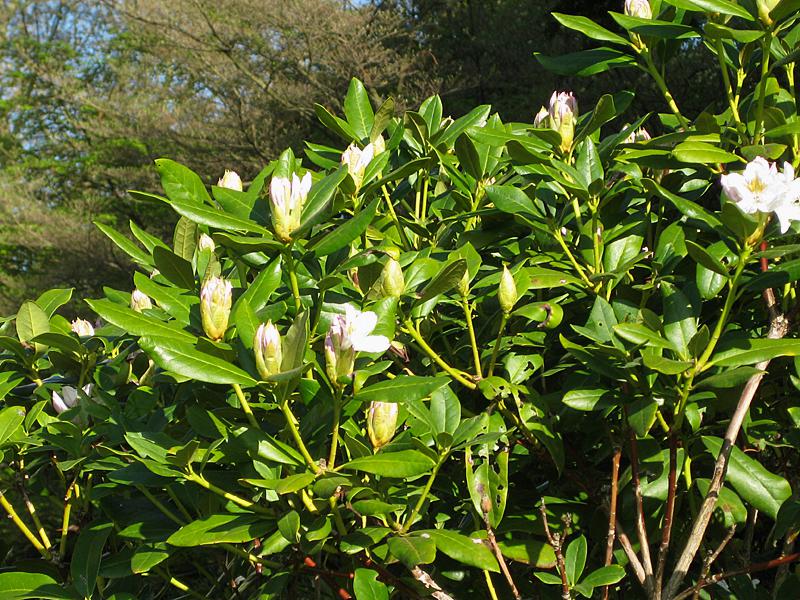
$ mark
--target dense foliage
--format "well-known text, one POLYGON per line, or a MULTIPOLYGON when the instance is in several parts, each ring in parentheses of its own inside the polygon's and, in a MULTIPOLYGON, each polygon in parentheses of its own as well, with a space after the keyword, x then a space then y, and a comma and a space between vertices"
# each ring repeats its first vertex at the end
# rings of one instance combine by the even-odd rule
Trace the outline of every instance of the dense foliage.
POLYGON ((125 234, 103 224, 102 231, 136 263, 132 293, 107 287, 72 324, 59 313, 73 291, 54 288, 23 304, 0 328, 0 504, 6 512, 2 598, 418 598, 709 598, 787 598, 799 595, 795 542, 800 524, 797 478, 800 418, 794 323, 798 312, 800 185, 793 168, 800 162, 794 76, 799 16, 793 0, 736 3, 726 0, 628 0, 612 31, 584 17, 555 14, 557 21, 609 46, 542 61, 557 71, 590 74, 632 66, 651 76, 670 112, 623 121, 633 93, 606 94, 588 111, 568 92, 555 92, 533 123, 505 122, 485 104, 456 119, 445 117, 438 95, 396 117, 393 99, 374 105, 363 83, 353 78, 339 112, 316 106, 317 117, 337 144, 307 142, 302 159, 289 149, 246 183, 231 171, 209 189, 195 172, 171 159, 156 160, 164 195, 132 191, 133 198, 174 212, 179 218, 169 245, 136 224, 125 234), (702 47, 719 65, 726 108, 689 119, 663 73, 671 54, 702 47))

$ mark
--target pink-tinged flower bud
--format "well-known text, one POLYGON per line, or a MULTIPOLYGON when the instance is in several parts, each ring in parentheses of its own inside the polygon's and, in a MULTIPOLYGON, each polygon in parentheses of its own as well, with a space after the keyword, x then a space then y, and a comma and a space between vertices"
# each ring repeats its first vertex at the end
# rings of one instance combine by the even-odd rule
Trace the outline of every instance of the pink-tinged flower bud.
POLYGON ((645 19, 652 19, 652 9, 649 0, 625 0, 624 7, 624 12, 626 15, 645 19))
POLYGON ((291 180, 286 177, 273 177, 270 186, 270 202, 273 227, 276 237, 286 243, 291 242, 291 234, 300 227, 302 211, 312 184, 311 173, 307 172, 302 179, 293 174, 291 180))
POLYGON ((92 337, 95 333, 94 328, 90 322, 86 320, 78 318, 78 319, 71 321, 71 330, 80 337, 92 337))
POLYGON ((152 300, 146 294, 135 288, 131 294, 131 300, 130 305, 131 309, 137 312, 141 312, 145 310, 153 308, 152 300))
POLYGON ((214 276, 208 279, 202 286, 200 308, 203 328, 207 336, 211 339, 217 341, 222 339, 227 328, 232 302, 232 284, 223 278, 214 276))
POLYGON ((369 408, 367 422, 368 434, 373 447, 376 451, 390 442, 394 437, 396 430, 398 415, 398 406, 396 403, 372 401, 369 408))
POLYGON ((199 238, 197 247, 199 251, 206 251, 215 252, 215 243, 211 237, 204 233, 199 236, 199 238))
POLYGON ((370 143, 365 146, 363 150, 354 144, 350 144, 341 157, 341 163, 347 166, 348 171, 354 182, 357 192, 362 184, 366 168, 375 156, 374 146, 370 143))
POLYGON ((511 273, 505 265, 501 275, 498 293, 498 299, 502 311, 506 314, 510 313, 518 299, 518 294, 515 282, 511 273))
POLYGON ((281 372, 282 356, 282 341, 278 330, 273 323, 270 321, 265 324, 261 324, 256 333, 254 341, 254 352, 257 369, 261 377, 265 380, 281 372))
POLYGON ((393 258, 389 258, 382 272, 382 290, 385 296, 390 297, 401 297, 405 290, 405 283, 402 268, 397 260, 393 258))
POLYGON ((576 123, 578 116, 578 109, 577 102, 574 96, 571 92, 553 92, 550 100, 549 111, 550 127, 561 134, 561 150, 565 153, 570 150, 574 137, 576 123))
POLYGON ((647 130, 643 128, 641 128, 631 132, 624 142, 629 144, 636 143, 644 143, 651 140, 651 136, 647 130))
POLYGON ((243 185, 240 176, 235 171, 229 170, 225 170, 223 177, 218 180, 218 186, 224 188, 230 189, 238 191, 243 191, 243 185))
POLYGON ((534 127, 539 128, 549 128, 549 113, 548 109, 542 106, 539 111, 536 115, 533 122, 534 127))

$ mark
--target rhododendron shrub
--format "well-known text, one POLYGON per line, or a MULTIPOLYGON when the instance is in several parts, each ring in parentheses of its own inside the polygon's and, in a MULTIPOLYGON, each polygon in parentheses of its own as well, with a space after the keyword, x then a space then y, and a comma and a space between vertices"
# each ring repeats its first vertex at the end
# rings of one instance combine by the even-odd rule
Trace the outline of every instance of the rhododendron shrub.
POLYGON ((565 89, 531 103, 531 123, 506 123, 486 105, 452 119, 437 96, 400 115, 390 98, 376 107, 360 82, 353 79, 341 109, 318 108, 318 117, 337 141, 284 151, 259 173, 196 173, 166 158, 156 161, 164 192, 131 192, 136 201, 164 203, 177 213, 173 240, 159 240, 133 224, 129 234, 102 227, 134 264, 129 291, 106 289, 72 324, 59 313, 72 290, 48 290, 3 320, 0 332, 0 504, 5 512, 1 598, 479 598, 791 598, 800 596, 798 572, 800 402, 797 357, 800 203, 795 169, 800 161, 794 75, 798 29, 796 2, 645 1, 621 3, 614 32, 581 17, 554 14, 560 23, 602 43, 603 47, 540 61, 557 72, 584 75, 634 66, 653 79, 664 100, 647 115, 630 114, 631 92, 618 91, 587 107, 565 89), (662 62, 688 44, 702 44, 719 67, 725 96, 700 115, 685 115, 669 89, 662 62))

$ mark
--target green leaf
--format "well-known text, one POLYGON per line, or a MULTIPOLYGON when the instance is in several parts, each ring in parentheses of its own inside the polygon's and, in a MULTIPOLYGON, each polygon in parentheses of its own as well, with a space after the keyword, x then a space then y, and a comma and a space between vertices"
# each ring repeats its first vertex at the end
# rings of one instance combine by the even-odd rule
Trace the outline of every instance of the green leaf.
MULTIPOLYGON (((760 463, 746 454, 734 445, 731 451, 726 480, 744 500, 774 520, 782 504, 791 496, 792 492, 790 485, 784 478, 770 472, 760 463)), ((717 458, 721 450, 723 441, 718 437, 703 436, 702 440, 708 452, 717 458)))
POLYGON ((558 75, 567 75, 588 76, 598 74, 613 69, 637 64, 635 58, 628 53, 610 47, 601 47, 593 49, 560 55, 554 57, 546 56, 540 53, 534 53, 535 57, 544 68, 558 75))
POLYGON ((372 128, 370 134, 370 141, 373 142, 381 135, 391 121, 394 116, 395 103, 394 99, 390 96, 383 103, 375 113, 372 128))
POLYGON ((131 569, 134 574, 146 573, 169 557, 169 552, 166 548, 166 544, 160 542, 152 544, 144 544, 136 548, 131 558, 131 569))
POLYGON ((299 542, 300 522, 299 514, 292 509, 281 517, 278 522, 278 529, 282 536, 290 543, 294 544, 299 542))
POLYGON ((211 203, 211 198, 205 186, 199 176, 187 167, 168 159, 163 158, 155 160, 156 168, 161 177, 162 186, 168 198, 174 202, 189 204, 196 204, 211 203))
POLYGON ((191 547, 224 543, 232 543, 237 544, 249 542, 255 538, 260 538, 275 527, 275 522, 266 520, 262 517, 253 515, 217 514, 194 521, 182 527, 166 540, 168 544, 180 547, 191 547))
POLYGON ((355 399, 362 402, 378 401, 403 403, 422 399, 429 396, 449 383, 449 378, 443 377, 401 376, 374 384, 362 389, 356 394, 355 399))
POLYGON ((33 573, 13 571, 0 573, 0 596, 4 600, 78 600, 78 596, 63 589, 51 576, 41 573, 33 573))
POLYGON ((610 15, 620 26, 629 31, 640 35, 670 40, 691 38, 700 36, 689 26, 668 21, 663 21, 653 18, 643 18, 631 16, 609 11, 610 15))
POLYGON ((434 541, 437 549, 453 559, 463 564, 483 570, 494 572, 499 572, 499 567, 496 559, 492 552, 482 539, 469 537, 455 532, 443 529, 429 529, 419 533, 423 536, 428 536, 434 541))
POLYGON ((234 310, 241 304, 245 303, 249 304, 253 311, 257 312, 269 304, 271 295, 277 290, 281 282, 282 269, 280 256, 276 256, 271 262, 264 266, 252 282, 249 284, 244 292, 237 300, 234 310))
POLYGON ((639 345, 646 345, 650 347, 655 347, 671 349, 675 349, 673 343, 663 338, 659 333, 652 330, 644 325, 637 323, 624 323, 613 326, 614 332, 620 337, 632 343, 639 345))
POLYGON ((356 600, 389 600, 389 591, 385 584, 377 580, 378 574, 375 570, 362 568, 356 568, 353 585, 356 600))
POLYGON ((186 259, 181 257, 169 250, 162 247, 158 246, 153 249, 153 256, 156 267, 167 280, 179 287, 188 290, 193 290, 195 287, 194 275, 191 263, 186 259))
POLYGON ((674 375, 682 373, 694 365, 694 363, 689 361, 681 361, 664 358, 655 352, 651 352, 643 348, 642 355, 644 365, 649 369, 662 373, 670 375, 674 375))
POLYGON ((539 540, 531 539, 515 539, 511 540, 498 540, 498 545, 503 555, 512 560, 541 568, 553 568, 556 564, 556 557, 552 546, 539 540))
POLYGON ((672 152, 672 156, 679 161, 687 163, 714 164, 734 162, 740 162, 743 160, 736 155, 708 143, 693 141, 686 141, 677 145, 672 152))
POLYGON ((36 304, 44 311, 48 318, 52 316, 58 308, 68 303, 72 296, 74 288, 58 288, 45 291, 36 299, 36 304))
POLYGON ((22 424, 26 415, 24 407, 20 406, 10 406, 0 410, 0 448, 10 438, 15 434, 22 424))
MULTIPOLYGON (((727 487, 723 486, 719 491, 717 502, 714 510, 722 513, 725 526, 728 527, 746 522, 748 513, 747 509, 737 494, 727 487)), ((693 481, 702 496, 707 494, 710 484, 710 479, 698 478, 693 481)))
POLYGON ((538 216, 531 199, 523 190, 517 187, 509 185, 490 185, 485 188, 486 195, 498 210, 511 214, 523 214, 533 216, 538 216))
POLYGON ((630 42, 626 39, 610 31, 596 23, 587 17, 575 15, 568 15, 554 12, 550 14, 564 26, 568 28, 582 33, 591 39, 600 41, 604 41, 627 46, 630 42))
POLYGON ((467 263, 465 259, 459 258, 449 263, 428 283, 419 295, 419 301, 423 302, 448 291, 457 285, 467 271, 467 263))
POLYGON ((74 587, 82 597, 91 597, 95 588, 104 546, 107 539, 113 529, 113 523, 107 522, 94 522, 88 526, 82 528, 74 547, 70 564, 70 572, 74 587))
POLYGON ((576 389, 568 391, 563 397, 562 402, 574 410, 585 411, 591 411, 604 409, 612 405, 613 399, 613 395, 607 389, 576 389))
POLYGON ((359 137, 355 132, 348 122, 334 115, 326 108, 319 104, 315 104, 314 109, 317 116, 321 123, 330 130, 342 138, 347 142, 357 141, 359 137))
POLYGON ((190 261, 193 257, 197 241, 197 224, 185 217, 181 217, 178 221, 175 227, 173 237, 173 248, 176 255, 190 261))
POLYGON ((344 111, 348 122, 360 140, 366 139, 370 134, 374 120, 374 113, 366 90, 362 82, 355 78, 350 81, 348 90, 344 102, 344 111))
POLYGON ((197 340, 194 336, 171 324, 165 323, 155 318, 137 312, 106 299, 86 300, 87 304, 103 319, 134 336, 158 336, 176 339, 192 343, 197 340))
POLYGON ((800 356, 800 339, 757 339, 739 339, 734 342, 728 342, 721 344, 717 351, 710 360, 710 364, 721 366, 735 367, 757 363, 781 356, 800 356))
POLYGON ((127 237, 109 226, 98 221, 94 221, 94 224, 117 246, 138 264, 145 267, 151 266, 152 262, 150 256, 143 250, 127 237))
POLYGON ((210 383, 225 384, 238 384, 246 386, 252 386, 256 384, 255 380, 243 370, 217 357, 195 349, 191 344, 170 338, 154 336, 148 336, 140 338, 140 345, 153 359, 161 367, 183 376, 210 383))
POLYGON ((269 230, 249 219, 234 216, 223 212, 217 209, 197 204, 193 204, 174 202, 171 205, 176 212, 196 223, 227 231, 239 231, 255 233, 267 236, 271 236, 269 230))
POLYGON ((386 477, 405 478, 415 477, 430 472, 436 463, 427 455, 415 450, 403 450, 396 452, 383 452, 374 455, 357 458, 343 465, 340 469, 357 470, 386 477))
POLYGON ((408 568, 412 569, 421 564, 428 564, 434 562, 436 555, 436 546, 433 540, 428 537, 424 537, 417 535, 411 535, 407 536, 397 536, 389 538, 387 541, 388 548, 392 555, 394 556, 408 568))
POLYGON ((546 289, 568 285, 581 284, 579 279, 561 271, 552 270, 541 267, 531 267, 526 270, 530 278, 530 284, 528 289, 546 289))
POLYGON ((688 345, 693 336, 697 333, 697 324, 692 305, 683 293, 672 284, 662 281, 661 288, 664 306, 664 330, 667 337, 678 351, 682 358, 689 357, 688 345))
POLYGON ((480 105, 472 110, 467 114, 457 119, 446 128, 440 131, 431 138, 431 144, 438 147, 443 146, 447 148, 451 148, 459 136, 465 131, 471 127, 481 123, 485 123, 491 110, 491 105, 480 105))
POLYGON ((668 4, 684 10, 699 12, 716 13, 733 16, 737 16, 749 21, 754 21, 754 17, 744 8, 733 2, 726 0, 665 0, 668 4))
POLYGON ((39 335, 50 331, 50 323, 47 314, 34 301, 27 301, 22 304, 16 316, 16 332, 20 342, 27 342, 39 335))
POLYGON ((687 251, 690 257, 707 269, 712 271, 727 278, 728 276, 728 270, 724 267, 720 261, 699 245, 687 239, 685 243, 687 251))
POLYGON ((656 419, 656 415, 658 408, 658 404, 655 399, 648 397, 637 400, 628 406, 628 422, 635 433, 640 438, 646 436, 656 419))
POLYGON ((586 576, 581 582, 581 584, 592 588, 597 587, 615 584, 623 579, 625 575, 625 569, 619 565, 609 565, 595 570, 586 576))
POLYGON ((310 248, 317 256, 326 256, 343 248, 362 234, 367 228, 372 221, 376 213, 379 200, 375 199, 371 203, 345 222, 332 231, 327 234, 310 248))
POLYGON ((671 202, 682 214, 699 222, 705 227, 717 228, 722 226, 722 223, 713 215, 697 204, 674 194, 661 186, 652 179, 642 179, 643 186, 650 192, 657 195, 671 202))
POLYGON ((565 555, 565 568, 567 580, 571 585, 575 585, 582 575, 585 565, 587 553, 587 539, 582 535, 571 541, 567 547, 565 555))
POLYGON ((346 165, 341 165, 338 169, 314 184, 310 191, 302 212, 300 226, 292 235, 296 239, 304 232, 320 221, 324 215, 324 213, 339 186, 348 174, 348 170, 346 165))

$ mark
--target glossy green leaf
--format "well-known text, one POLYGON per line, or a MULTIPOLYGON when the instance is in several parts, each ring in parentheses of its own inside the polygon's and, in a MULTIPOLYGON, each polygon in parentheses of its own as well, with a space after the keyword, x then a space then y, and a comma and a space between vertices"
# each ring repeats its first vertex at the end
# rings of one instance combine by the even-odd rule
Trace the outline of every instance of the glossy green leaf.
POLYGON ((162 186, 168 198, 175 203, 196 204, 211 203, 211 199, 205 186, 199 176, 188 168, 169 159, 162 158, 155 161, 156 169, 161 177, 162 186))
POLYGON ((153 249, 153 256, 156 267, 159 271, 168 281, 181 288, 192 291, 195 287, 195 282, 194 275, 191 263, 186 259, 181 257, 169 250, 160 246, 153 249))
POLYGON ((176 326, 165 323, 155 318, 137 312, 106 299, 86 300, 87 304, 102 318, 130 334, 137 336, 157 336, 176 339, 191 343, 197 341, 195 337, 176 326))
POLYGON ((494 205, 500 211, 511 214, 521 214, 533 216, 538 216, 533 204, 529 196, 522 190, 517 187, 506 185, 490 185, 485 188, 485 192, 487 197, 494 205))
POLYGON ((36 303, 46 314, 48 318, 52 316, 58 308, 68 303, 72 297, 74 288, 56 288, 44 292, 37 298, 36 303))
POLYGON ((667 3, 680 9, 699 12, 716 13, 733 16, 737 16, 749 21, 753 21, 754 17, 744 8, 734 2, 727 0, 663 0, 667 3))
POLYGON ((371 131, 374 119, 374 115, 368 94, 363 84, 360 80, 353 78, 350 82, 348 90, 344 102, 344 109, 345 115, 349 124, 360 139, 364 139, 368 137, 371 131))
POLYGON ((432 563, 435 559, 436 555, 436 546, 433 540, 429 537, 424 537, 420 535, 410 535, 390 537, 387 541, 388 548, 392 555, 394 556, 408 568, 413 569, 419 565, 432 563))
POLYGON ((329 205, 336 191, 348 173, 346 165, 341 165, 337 170, 323 178, 312 186, 302 212, 300 226, 293 234, 295 238, 299 237, 305 232, 320 221, 325 216, 325 212, 329 205))
POLYGON ((0 596, 5 600, 80 600, 76 594, 61 587, 51 576, 42 573, 13 571, 0 573, 0 596))
POLYGON ((499 572, 499 567, 495 557, 484 540, 463 535, 450 530, 442 529, 430 529, 420 532, 420 536, 429 536, 434 542, 437 549, 451 558, 463 564, 492 572, 499 572))
POLYGON ((129 256, 138 264, 147 268, 153 264, 150 256, 136 244, 127 237, 109 226, 96 220, 94 224, 119 248, 129 256))
POLYGON ((356 399, 362 402, 376 401, 401 403, 416 400, 420 400, 429 396, 437 390, 447 385, 450 380, 446 377, 429 377, 400 375, 393 379, 380 382, 361 389, 356 395, 356 399))
POLYGON ((754 339, 739 339, 721 344, 716 353, 712 357, 710 363, 718 366, 737 367, 743 365, 750 365, 782 356, 800 356, 800 339, 778 339, 756 338, 754 339))
POLYGON ((27 342, 39 335, 50 331, 50 324, 48 316, 34 301, 26 301, 22 305, 17 313, 16 320, 16 330, 18 338, 22 342, 27 342))
POLYGON ((226 384, 238 384, 246 386, 253 386, 256 382, 253 378, 240 368, 217 357, 195 349, 192 345, 179 340, 156 336, 147 336, 140 339, 140 344, 159 366, 180 375, 209 383, 226 384))
POLYGON ((340 468, 347 470, 357 470, 385 477, 404 478, 415 477, 430 472, 436 463, 427 455, 415 450, 402 450, 397 452, 383 452, 374 455, 357 458, 345 464, 340 468))
POLYGON ((25 418, 26 413, 24 407, 20 406, 9 406, 0 410, 0 448, 10 438, 12 438, 20 428, 25 418))
POLYGON ((357 568, 355 572, 353 583, 353 587, 356 600, 389 600, 389 591, 385 584, 377 580, 378 574, 375 570, 362 568, 357 568))
POLYGON ((191 547, 224 543, 244 543, 263 536, 275 527, 275 523, 258 516, 237 514, 218 514, 196 520, 180 528, 166 540, 168 544, 180 547, 191 547))
POLYGON ((185 217, 181 217, 175 227, 173 235, 173 250, 176 255, 190 261, 194 254, 197 241, 197 224, 185 217))
POLYGON ((440 294, 447 292, 457 285, 467 271, 467 263, 465 259, 456 259, 445 266, 425 287, 419 295, 419 300, 423 302, 431 299, 440 294))
POLYGON ((80 595, 86 597, 91 597, 95 589, 105 543, 113 528, 113 524, 109 522, 94 522, 82 528, 74 547, 70 564, 70 572, 74 586, 80 595))
POLYGON ((379 200, 377 199, 372 201, 369 205, 361 210, 354 216, 343 223, 327 234, 317 242, 310 249, 318 256, 326 256, 341 249, 361 235, 367 228, 372 221, 377 210, 379 200))
POLYGON ((565 569, 567 577, 567 581, 572 585, 578 582, 583 572, 585 566, 587 553, 587 539, 582 535, 571 541, 567 546, 565 554, 565 569))
POLYGON ((582 33, 591 39, 609 42, 622 45, 628 45, 630 42, 626 39, 608 30, 586 17, 577 15, 568 15, 554 12, 550 14, 564 26, 568 28, 582 33))

